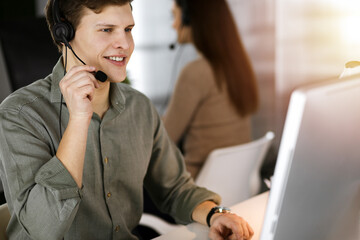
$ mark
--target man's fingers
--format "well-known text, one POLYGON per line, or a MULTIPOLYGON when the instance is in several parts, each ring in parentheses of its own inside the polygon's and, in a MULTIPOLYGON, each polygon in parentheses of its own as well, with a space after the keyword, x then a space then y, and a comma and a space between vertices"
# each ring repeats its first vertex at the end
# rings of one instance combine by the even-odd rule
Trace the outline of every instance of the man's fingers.
POLYGON ((221 233, 216 230, 217 229, 211 228, 208 235, 210 239, 215 240, 223 240, 223 236, 222 238, 221 233))
POLYGON ((251 238, 254 234, 254 232, 252 228, 249 223, 247 223, 247 227, 251 236, 251 238))
POLYGON ((83 98, 87 98, 91 101, 92 101, 94 93, 94 88, 91 86, 85 86, 80 89, 80 90, 82 93, 83 98))
POLYGON ((242 220, 241 226, 242 224, 243 236, 244 236, 246 240, 247 239, 251 236, 250 235, 247 225, 247 222, 243 221, 242 220))
POLYGON ((90 75, 85 75, 80 77, 74 81, 68 84, 65 88, 79 88, 87 85, 94 86, 92 87, 97 88, 98 84, 94 77, 90 75))
POLYGON ((66 77, 70 79, 73 76, 78 73, 82 71, 85 71, 90 73, 95 71, 96 70, 95 67, 86 65, 81 65, 83 66, 75 66, 73 67, 67 72, 66 77))
POLYGON ((238 216, 234 214, 225 214, 221 216, 214 220, 213 224, 210 229, 209 234, 209 238, 213 239, 214 240, 221 239, 240 240, 238 239, 245 240, 250 240, 254 234, 253 230, 250 226, 245 220, 238 216))

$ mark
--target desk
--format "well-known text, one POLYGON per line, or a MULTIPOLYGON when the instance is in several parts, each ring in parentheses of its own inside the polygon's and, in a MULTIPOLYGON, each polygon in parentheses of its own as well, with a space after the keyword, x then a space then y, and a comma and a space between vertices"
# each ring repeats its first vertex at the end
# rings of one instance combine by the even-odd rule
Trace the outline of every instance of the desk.
MULTIPOLYGON (((245 201, 237 204, 231 207, 232 211, 233 212, 242 217, 251 225, 255 233, 252 240, 259 240, 263 221, 265 213, 269 192, 265 192, 252 198, 245 201)), ((175 240, 208 240, 208 227, 197 223, 192 223, 185 226, 182 226, 170 232, 154 239, 158 240, 166 240, 170 239, 175 240)))

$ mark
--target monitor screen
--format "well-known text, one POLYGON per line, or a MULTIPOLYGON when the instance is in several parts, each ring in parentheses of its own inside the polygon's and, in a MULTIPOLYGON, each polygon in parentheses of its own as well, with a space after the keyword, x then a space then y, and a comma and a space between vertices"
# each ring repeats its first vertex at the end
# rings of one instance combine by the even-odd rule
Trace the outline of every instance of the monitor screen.
POLYGON ((340 80, 333 80, 295 90, 292 94, 287 114, 271 188, 260 240, 301 240, 306 239, 329 240, 349 240, 360 239, 360 100, 360 75, 340 80))

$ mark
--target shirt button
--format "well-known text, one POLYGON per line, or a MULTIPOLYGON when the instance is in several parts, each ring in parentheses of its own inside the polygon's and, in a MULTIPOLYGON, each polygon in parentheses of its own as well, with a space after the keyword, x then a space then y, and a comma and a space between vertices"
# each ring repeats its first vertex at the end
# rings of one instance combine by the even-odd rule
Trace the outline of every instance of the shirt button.
POLYGON ((105 157, 104 160, 105 164, 109 163, 108 162, 108 157, 105 157))
POLYGON ((109 198, 111 197, 111 193, 109 191, 107 194, 108 199, 109 198))
POLYGON ((121 226, 117 225, 114 230, 116 231, 114 232, 119 232, 120 228, 120 227, 121 226))

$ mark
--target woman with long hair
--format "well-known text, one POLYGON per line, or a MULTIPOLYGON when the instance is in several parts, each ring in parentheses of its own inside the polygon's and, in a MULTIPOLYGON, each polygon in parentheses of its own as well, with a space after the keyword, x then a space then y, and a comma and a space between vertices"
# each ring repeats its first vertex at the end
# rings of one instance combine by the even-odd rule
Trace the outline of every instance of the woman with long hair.
POLYGON ((190 42, 194 44, 199 54, 199 58, 185 66, 180 74, 163 120, 169 135, 174 142, 178 144, 181 142, 187 168, 195 179, 199 171, 210 152, 215 149, 240 144, 251 141, 251 115, 258 109, 258 95, 257 84, 250 61, 241 41, 238 31, 230 10, 225 0, 175 0, 173 7, 174 22, 173 27, 177 32, 177 40, 180 44, 190 42))

